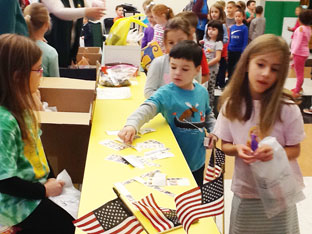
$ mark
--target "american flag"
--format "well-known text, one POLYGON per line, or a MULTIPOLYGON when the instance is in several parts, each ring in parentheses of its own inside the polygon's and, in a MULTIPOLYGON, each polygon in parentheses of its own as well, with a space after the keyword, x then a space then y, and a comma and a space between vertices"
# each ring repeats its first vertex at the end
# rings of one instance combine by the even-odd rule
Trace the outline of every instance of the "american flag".
MULTIPOLYGON (((196 187, 181 194, 176 197, 175 200, 177 211, 177 215, 179 219, 187 233, 191 224, 195 221, 201 218, 219 215, 224 212, 223 181, 223 177, 222 170, 218 169, 218 175, 217 179, 211 172, 207 172, 212 168, 207 168, 206 174, 213 175, 213 179, 210 181, 205 183, 200 187, 196 187)), ((216 158, 216 164, 224 162, 224 153, 219 149, 219 155, 215 155, 220 157, 220 160, 216 158)), ((214 162, 214 159, 210 159, 210 162, 214 162)), ((211 158, 214 157, 212 152, 211 158)), ((222 168, 221 164, 218 165, 222 168)))
POLYGON ((89 234, 140 234, 143 230, 142 226, 131 212, 123 203, 119 197, 115 199, 110 201, 98 208, 78 219, 73 221, 74 225, 89 234))
POLYGON ((140 201, 133 203, 140 211, 151 223, 155 229, 159 232, 161 232, 169 230, 177 226, 181 225, 177 217, 175 210, 168 209, 164 208, 160 208, 157 204, 152 194, 149 194, 149 195, 140 200, 140 201))
POLYGON ((225 156, 224 152, 217 148, 214 148, 212 151, 208 166, 207 164, 207 167, 204 179, 204 183, 209 182, 220 176, 222 172, 222 168, 225 162, 225 156), (215 162, 214 163, 214 158, 216 158, 215 162))

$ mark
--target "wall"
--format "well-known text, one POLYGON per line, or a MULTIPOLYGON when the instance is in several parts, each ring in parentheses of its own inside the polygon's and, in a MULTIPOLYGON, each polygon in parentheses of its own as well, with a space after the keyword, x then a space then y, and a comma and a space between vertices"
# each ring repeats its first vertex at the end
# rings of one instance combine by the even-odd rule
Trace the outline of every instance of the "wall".
MULTIPOLYGON (((115 1, 110 0, 106 0, 107 9, 107 13, 106 17, 115 17, 115 6, 124 3, 129 3, 138 8, 138 10, 142 13, 143 13, 142 2, 143 4, 144 0, 113 0, 115 1)), ((157 4, 166 4, 167 6, 172 8, 174 13, 176 14, 182 11, 183 8, 188 4, 190 0, 171 0, 167 1, 163 0, 155 0, 153 1, 157 4)), ((215 0, 208 0, 208 6, 214 5, 213 4, 217 1, 215 0)), ((257 0, 257 4, 261 4, 261 1, 264 1, 262 0, 257 0)), ((229 0, 225 0, 226 2, 229 0)))

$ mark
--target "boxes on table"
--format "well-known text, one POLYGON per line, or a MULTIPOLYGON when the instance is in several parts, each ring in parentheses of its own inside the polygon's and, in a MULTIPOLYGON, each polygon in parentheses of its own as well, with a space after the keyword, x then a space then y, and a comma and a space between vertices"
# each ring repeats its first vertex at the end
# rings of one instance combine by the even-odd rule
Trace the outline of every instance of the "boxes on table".
POLYGON ((41 100, 44 102, 48 102, 49 106, 56 106, 58 112, 39 112, 42 134, 41 138, 46 155, 56 175, 64 169, 68 171, 74 183, 82 183, 84 169, 88 146, 91 127, 92 111, 92 105, 95 98, 95 81, 80 80, 64 78, 44 78, 40 86, 41 100))

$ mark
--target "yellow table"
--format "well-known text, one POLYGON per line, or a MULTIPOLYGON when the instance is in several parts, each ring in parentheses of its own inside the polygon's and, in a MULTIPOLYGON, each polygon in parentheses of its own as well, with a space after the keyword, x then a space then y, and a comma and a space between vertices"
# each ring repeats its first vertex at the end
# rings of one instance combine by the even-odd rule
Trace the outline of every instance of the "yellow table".
MULTIPOLYGON (((179 186, 163 187, 167 190, 177 195, 189 189, 195 187, 196 183, 190 171, 170 128, 161 114, 144 126, 156 129, 156 132, 145 134, 140 139, 136 139, 133 144, 145 141, 149 139, 154 139, 165 144, 166 147, 170 148, 170 152, 174 153, 175 157, 156 161, 162 167, 146 167, 142 169, 135 168, 115 162, 104 160, 108 155, 113 154, 126 155, 130 154, 135 155, 143 155, 144 152, 139 152, 131 148, 120 151, 116 151, 103 146, 98 143, 105 139, 116 139, 116 136, 110 136, 106 134, 106 130, 120 130, 123 126, 128 116, 144 101, 143 90, 145 79, 145 75, 143 74, 137 78, 139 84, 131 86, 132 98, 124 100, 97 100, 96 102, 89 145, 83 183, 78 218, 96 208, 117 197, 113 190, 114 183, 125 181, 129 179, 157 169, 166 174, 169 178, 173 177, 188 178, 190 182, 191 186, 179 186)), ((152 192, 158 205, 162 207, 175 209, 174 199, 171 197, 139 183, 135 182, 125 186, 137 201, 152 192)), ((198 234, 207 233, 212 234, 219 233, 213 218, 205 218, 192 225, 189 233, 198 234)), ((131 204, 129 207, 142 224, 147 232, 151 234, 157 232, 146 218, 131 204)), ((185 233, 182 227, 177 229, 169 232, 175 234, 185 233)), ((75 234, 82 234, 83 232, 77 228, 75 234)))

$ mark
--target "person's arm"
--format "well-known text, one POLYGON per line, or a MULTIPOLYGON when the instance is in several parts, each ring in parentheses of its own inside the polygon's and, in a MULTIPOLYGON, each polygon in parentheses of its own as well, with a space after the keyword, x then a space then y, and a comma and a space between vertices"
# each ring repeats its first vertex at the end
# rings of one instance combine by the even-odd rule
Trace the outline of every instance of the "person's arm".
POLYGON ((205 14, 201 12, 204 2, 203 0, 197 0, 192 8, 192 11, 197 15, 199 19, 207 19, 207 14, 205 14))
POLYGON ((255 25, 254 22, 255 21, 251 22, 249 29, 249 33, 247 34, 249 34, 248 38, 251 40, 255 39, 253 37, 253 33, 255 29, 255 25))
POLYGON ((302 49, 301 48, 301 46, 304 34, 303 32, 303 28, 301 27, 300 27, 294 32, 294 36, 291 44, 291 53, 294 54, 298 54, 298 50, 302 49))
POLYGON ((106 9, 99 7, 92 7, 88 8, 84 7, 80 8, 74 8, 64 7, 63 3, 59 0, 42 0, 42 2, 47 8, 49 12, 53 14, 60 19, 69 21, 76 20, 85 16, 92 19, 100 19, 103 15, 104 17, 104 10, 106 9))
POLYGON ((49 59, 49 73, 50 77, 60 77, 59 71, 58 56, 57 52, 55 51, 56 54, 49 59))
POLYGON ((162 62, 164 58, 162 60, 161 58, 163 57, 160 57, 153 60, 149 68, 147 73, 147 77, 144 89, 144 94, 145 98, 148 98, 153 95, 154 92, 160 87, 163 77, 163 66, 165 66, 162 62))
POLYGON ((224 32, 223 37, 223 44, 226 44, 228 41, 229 40, 227 28, 225 24, 223 24, 223 28, 224 32))
POLYGON ((242 53, 244 51, 248 43, 248 30, 247 26, 246 26, 243 32, 243 42, 242 53))
POLYGON ((221 142, 221 148, 224 153, 229 156, 237 156, 241 158, 244 162, 249 164, 250 163, 254 162, 257 160, 255 156, 252 155, 252 151, 251 148, 245 145, 241 144, 235 144, 235 146, 232 142, 228 142, 223 140, 221 142))
POLYGON ((285 146, 284 148, 286 152, 287 156, 289 160, 293 160, 299 157, 301 148, 300 145, 301 144, 296 144, 298 145, 289 146, 285 146))
POLYGON ((212 66, 218 63, 219 63, 219 62, 221 59, 221 54, 222 50, 217 50, 216 53, 216 57, 211 60, 208 62, 208 66, 212 66))
POLYGON ((158 112, 157 111, 157 106, 152 102, 145 102, 133 113, 129 116, 126 123, 124 128, 118 133, 118 136, 126 143, 131 144, 133 140, 135 135, 143 125, 156 116, 158 112))
POLYGON ((209 81, 209 68, 205 54, 203 48, 202 51, 202 61, 201 59, 202 80, 201 82, 202 84, 208 81, 209 81))
POLYGON ((11 178, 0 180, 0 193, 2 193, 17 197, 29 199, 41 199, 45 198, 46 192, 45 186, 39 182, 35 183, 30 182, 19 178, 17 177, 11 177, 11 178))

